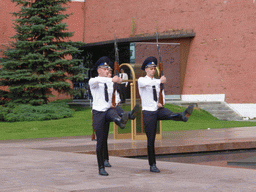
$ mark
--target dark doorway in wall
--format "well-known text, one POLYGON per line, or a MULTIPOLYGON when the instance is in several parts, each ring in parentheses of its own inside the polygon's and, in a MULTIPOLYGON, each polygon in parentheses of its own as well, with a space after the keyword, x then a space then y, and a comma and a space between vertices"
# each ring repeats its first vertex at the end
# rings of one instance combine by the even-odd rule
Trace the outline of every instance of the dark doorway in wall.
MULTIPOLYGON (((74 89, 79 90, 77 94, 72 98, 75 99, 90 99, 91 97, 89 90, 88 82, 91 77, 95 77, 98 75, 96 70, 93 70, 93 67, 96 62, 100 57, 105 56, 109 57, 111 61, 115 62, 115 54, 114 43, 99 43, 97 44, 85 45, 84 47, 80 47, 80 50, 84 50, 83 51, 80 57, 84 61, 81 63, 81 67, 86 68, 85 73, 87 77, 85 78, 83 82, 73 82, 73 85, 74 89)), ((127 43, 118 43, 119 63, 119 64, 126 63, 130 63, 130 44, 129 42, 127 43)), ((126 98, 130 99, 129 89, 127 89, 127 96, 126 98)), ((123 69, 128 73, 127 69, 123 69)))
MULTIPOLYGON (((173 56, 167 57, 166 62, 165 60, 164 69, 166 73, 169 69, 172 85, 166 85, 171 89, 165 91, 170 97, 169 99, 179 100, 180 99, 173 96, 178 96, 182 94, 186 70, 187 63, 190 47, 191 42, 195 36, 192 29, 187 31, 178 33, 170 34, 159 34, 159 43, 175 43, 180 44, 178 51, 178 57, 176 53, 175 59, 173 56)), ((92 70, 93 66, 98 59, 103 56, 108 56, 114 63, 115 59, 114 39, 109 41, 85 44, 78 49, 83 50, 82 56, 84 60, 83 65, 87 70, 87 78, 83 81, 88 88, 88 82, 91 77, 97 76, 97 71, 92 70)), ((133 37, 121 39, 117 39, 117 43, 119 51, 119 64, 126 63, 135 64, 134 66, 136 69, 137 64, 141 63, 143 57, 137 53, 135 45, 142 42, 147 43, 156 43, 156 35, 151 35, 149 36, 143 36, 133 37)), ((164 48, 161 53, 164 55, 173 54, 174 51, 168 51, 164 54, 164 48)), ((140 76, 144 75, 143 71, 139 70, 138 75, 140 76)), ((82 99, 90 97, 88 95, 82 99)), ((124 69, 126 72, 130 69, 124 69)))
MULTIPOLYGON (((111 61, 115 62, 115 53, 114 44, 104 44, 102 45, 97 45, 87 46, 83 48, 82 48, 84 57, 88 57, 89 54, 90 56, 90 62, 85 65, 88 68, 92 69, 93 67, 93 66, 100 57, 105 56, 109 57, 111 61)), ((130 43, 121 43, 123 44, 118 44, 119 58, 119 64, 124 63, 129 63, 130 61, 130 43)), ((92 71, 91 69, 90 73, 90 77, 94 77, 97 76, 97 71, 92 71)))

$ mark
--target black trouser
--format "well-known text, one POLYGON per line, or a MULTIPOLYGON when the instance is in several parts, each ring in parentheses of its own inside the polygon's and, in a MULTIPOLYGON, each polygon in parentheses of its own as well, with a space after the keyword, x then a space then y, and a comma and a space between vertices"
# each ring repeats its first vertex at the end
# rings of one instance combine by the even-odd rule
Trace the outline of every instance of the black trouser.
POLYGON ((148 157, 149 165, 151 166, 154 164, 156 164, 155 155, 155 149, 154 144, 155 146, 155 141, 157 125, 157 121, 160 120, 167 120, 182 121, 182 117, 181 113, 174 113, 171 111, 165 108, 160 108, 156 111, 147 111, 143 110, 143 118, 145 129, 146 134, 147 138, 147 143, 148 157))
POLYGON ((104 160, 106 159, 108 160, 109 159, 108 150, 108 146, 107 142, 109 130, 109 126, 110 122, 114 121, 116 118, 120 118, 121 114, 122 112, 123 114, 123 110, 119 107, 120 108, 111 108, 104 112, 93 110, 92 109, 93 117, 94 129, 95 129, 97 141, 96 150, 98 164, 99 168, 102 167, 104 167, 104 160))
MULTIPOLYGON (((109 128, 110 122, 108 121, 107 120, 106 125, 105 129, 104 129, 107 134, 105 141, 104 139, 103 148, 103 156, 104 160, 109 160, 108 147, 107 141, 108 139, 109 128)), ((124 111, 121 107, 117 106, 116 107, 115 109, 118 115, 118 116, 122 116, 122 114, 124 111)))
POLYGON ((110 122, 106 122, 105 126, 106 125, 105 129, 104 127, 104 132, 106 133, 105 137, 107 138, 105 140, 104 138, 103 147, 103 159, 105 160, 109 160, 108 147, 107 141, 108 139, 109 128, 110 122))

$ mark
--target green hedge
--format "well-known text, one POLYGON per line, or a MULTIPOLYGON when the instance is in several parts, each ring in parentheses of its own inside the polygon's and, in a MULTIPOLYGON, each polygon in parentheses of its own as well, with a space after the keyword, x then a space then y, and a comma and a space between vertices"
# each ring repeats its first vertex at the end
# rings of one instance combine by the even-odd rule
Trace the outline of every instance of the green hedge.
POLYGON ((64 103, 53 102, 51 103, 50 103, 38 106, 33 106, 29 104, 18 104, 20 105, 11 104, 6 107, 0 106, 0 121, 12 122, 23 121, 40 121, 47 120, 60 119, 70 117, 72 117, 75 111, 72 109, 70 109, 68 105, 64 103))

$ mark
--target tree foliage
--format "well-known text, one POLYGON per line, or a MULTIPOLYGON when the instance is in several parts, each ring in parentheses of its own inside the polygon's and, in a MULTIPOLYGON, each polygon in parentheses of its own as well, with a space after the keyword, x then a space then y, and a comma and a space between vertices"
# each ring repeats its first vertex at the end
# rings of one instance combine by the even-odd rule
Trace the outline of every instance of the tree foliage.
POLYGON ((12 37, 13 41, 8 49, 4 53, 6 59, 0 64, 4 67, 0 71, 0 86, 9 86, 9 92, 8 96, 11 101, 17 103, 28 103, 34 105, 39 105, 47 103, 49 98, 53 96, 52 91, 55 90, 59 93, 69 94, 73 92, 68 81, 68 80, 77 81, 84 78, 81 72, 82 68, 79 67, 80 59, 70 59, 70 58, 79 54, 80 52, 77 46, 81 43, 76 43, 69 40, 69 38, 73 36, 73 32, 68 32, 67 24, 62 21, 68 18, 71 14, 64 14, 67 8, 67 4, 72 0, 10 0, 18 6, 20 6, 20 10, 17 12, 11 13, 16 17, 14 27, 16 31, 16 35, 12 37))

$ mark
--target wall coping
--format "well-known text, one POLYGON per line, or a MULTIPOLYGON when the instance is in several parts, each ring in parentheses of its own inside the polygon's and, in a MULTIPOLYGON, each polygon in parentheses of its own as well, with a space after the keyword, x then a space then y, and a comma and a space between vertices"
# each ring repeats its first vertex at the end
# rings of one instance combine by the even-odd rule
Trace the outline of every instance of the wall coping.
MULTIPOLYGON (((173 39, 190 38, 194 38, 196 34, 191 29, 189 30, 183 30, 171 31, 160 33, 158 39, 160 40, 169 39, 173 39)), ((120 43, 140 42, 147 41, 155 41, 156 39, 156 35, 142 34, 141 35, 137 35, 132 37, 127 38, 123 38, 117 39, 117 42, 120 43)), ((102 45, 113 44, 114 42, 114 40, 108 40, 110 41, 105 41, 89 43, 85 43, 82 47, 89 47, 102 45)))

